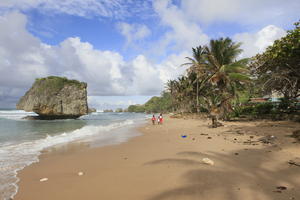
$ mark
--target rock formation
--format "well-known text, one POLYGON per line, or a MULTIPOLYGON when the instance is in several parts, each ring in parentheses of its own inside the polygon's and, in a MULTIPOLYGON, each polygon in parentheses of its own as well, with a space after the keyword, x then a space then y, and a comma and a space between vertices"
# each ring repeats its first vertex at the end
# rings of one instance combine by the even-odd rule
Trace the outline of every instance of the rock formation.
POLYGON ((94 108, 88 108, 88 113, 91 113, 96 112, 98 111, 94 108))
POLYGON ((38 114, 40 119, 58 119, 77 118, 88 113, 87 94, 87 83, 81 82, 74 80, 68 80, 67 78, 52 76, 44 78, 36 79, 30 90, 21 98, 17 105, 17 109, 24 110, 30 112, 34 112, 38 114))

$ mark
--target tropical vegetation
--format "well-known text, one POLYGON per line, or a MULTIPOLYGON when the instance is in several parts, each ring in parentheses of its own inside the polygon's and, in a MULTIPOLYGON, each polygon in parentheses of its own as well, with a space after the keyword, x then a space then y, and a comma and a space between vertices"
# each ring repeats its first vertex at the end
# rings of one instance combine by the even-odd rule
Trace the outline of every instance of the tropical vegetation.
POLYGON ((295 29, 288 31, 286 36, 281 38, 280 40, 276 40, 273 45, 268 47, 264 53, 256 55, 251 65, 254 77, 256 78, 256 84, 262 88, 262 93, 269 93, 276 92, 283 95, 284 99, 288 102, 291 103, 295 102, 300 95, 300 83, 299 79, 300 75, 300 22, 295 23, 295 29))
POLYGON ((218 127, 217 118, 227 120, 234 116, 239 116, 243 114, 261 115, 273 113, 277 113, 296 110, 297 99, 300 95, 299 89, 300 85, 300 27, 299 22, 295 24, 295 29, 288 31, 286 36, 280 39, 275 41, 273 45, 268 47, 265 52, 258 54, 252 58, 247 58, 239 59, 242 52, 241 43, 234 42, 229 38, 220 38, 215 40, 211 40, 208 45, 200 46, 192 48, 192 57, 186 57, 187 62, 182 64, 186 69, 186 73, 174 80, 168 80, 165 90, 160 97, 153 97, 145 105, 133 105, 128 108, 128 112, 178 112, 207 113, 212 120, 212 127, 218 127), (282 97, 279 104, 267 103, 258 103, 254 104, 250 102, 250 98, 257 97, 269 96, 274 93, 282 97))

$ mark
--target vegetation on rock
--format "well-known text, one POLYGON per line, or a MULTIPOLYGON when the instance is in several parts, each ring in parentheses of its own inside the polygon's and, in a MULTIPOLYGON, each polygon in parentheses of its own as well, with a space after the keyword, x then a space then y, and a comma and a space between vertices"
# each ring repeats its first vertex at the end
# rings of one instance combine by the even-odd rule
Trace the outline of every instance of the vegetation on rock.
POLYGON ((60 91, 64 86, 69 85, 75 86, 79 88, 82 88, 87 87, 87 84, 83 82, 80 82, 76 80, 70 80, 65 77, 51 76, 43 78, 37 78, 35 82, 35 84, 39 85, 38 91, 36 92, 42 92, 46 91, 52 93, 56 93, 60 91))

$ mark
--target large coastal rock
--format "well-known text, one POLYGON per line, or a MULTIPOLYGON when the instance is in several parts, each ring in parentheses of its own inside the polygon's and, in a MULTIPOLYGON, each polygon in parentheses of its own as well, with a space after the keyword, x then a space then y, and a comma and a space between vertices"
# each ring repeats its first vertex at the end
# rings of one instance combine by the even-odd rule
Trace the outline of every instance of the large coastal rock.
POLYGON ((17 105, 17 109, 24 110, 30 112, 34 112, 38 114, 40 119, 58 119, 77 118, 88 113, 87 94, 87 83, 81 82, 74 80, 69 80, 66 78, 51 76, 50 77, 37 79, 36 80, 31 88, 20 100, 17 105))

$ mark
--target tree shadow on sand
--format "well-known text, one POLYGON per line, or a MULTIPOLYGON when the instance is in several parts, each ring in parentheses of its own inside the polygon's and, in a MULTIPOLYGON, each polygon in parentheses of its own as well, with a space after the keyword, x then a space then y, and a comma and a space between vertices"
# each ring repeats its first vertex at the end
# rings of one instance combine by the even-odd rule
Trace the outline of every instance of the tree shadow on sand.
MULTIPOLYGON (((185 157, 190 161, 193 160, 201 163, 202 157, 207 157, 215 162, 215 166, 210 166, 198 165, 198 167, 193 169, 188 169, 180 177, 181 187, 171 189, 162 192, 148 199, 149 200, 177 200, 187 199, 191 200, 196 199, 216 199, 245 200, 249 199, 254 200, 265 199, 263 200, 274 199, 286 200, 291 199, 300 199, 300 167, 292 166, 285 162, 276 162, 276 165, 272 162, 278 152, 270 151, 270 147, 266 147, 262 149, 250 149, 224 153, 219 153, 209 152, 209 154, 204 154, 200 152, 180 152, 175 155, 185 157), (278 186, 286 186, 286 190, 277 189, 278 186)), ((166 164, 167 160, 170 165, 169 158, 164 161, 155 161, 147 163, 158 164, 166 164)))
POLYGON ((145 165, 150 165, 163 164, 185 166, 196 166, 203 165, 203 163, 202 162, 190 159, 184 159, 172 158, 168 158, 166 159, 162 159, 149 162, 145 163, 145 165))

